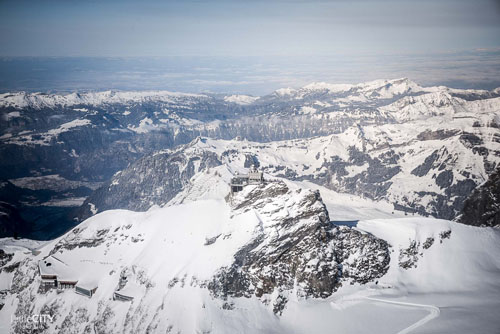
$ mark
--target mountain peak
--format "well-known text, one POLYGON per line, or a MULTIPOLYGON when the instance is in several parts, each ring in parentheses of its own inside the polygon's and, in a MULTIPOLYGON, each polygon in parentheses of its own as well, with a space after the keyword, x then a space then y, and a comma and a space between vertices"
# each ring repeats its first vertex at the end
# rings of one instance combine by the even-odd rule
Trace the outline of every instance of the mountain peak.
POLYGON ((307 85, 303 87, 302 88, 302 89, 309 90, 327 90, 331 92, 342 92, 350 90, 354 85, 350 84, 334 84, 323 82, 314 82, 312 83, 307 85))

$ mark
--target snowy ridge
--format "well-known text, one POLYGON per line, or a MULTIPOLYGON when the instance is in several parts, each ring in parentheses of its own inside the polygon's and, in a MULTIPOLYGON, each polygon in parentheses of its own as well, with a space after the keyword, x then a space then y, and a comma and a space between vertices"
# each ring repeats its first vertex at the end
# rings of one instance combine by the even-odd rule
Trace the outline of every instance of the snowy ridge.
POLYGON ((370 99, 374 98, 381 99, 389 99, 399 95, 412 94, 423 92, 432 92, 440 89, 437 87, 424 88, 407 78, 387 80, 378 80, 356 84, 333 84, 322 82, 315 82, 298 89, 293 89, 289 88, 276 90, 275 93, 278 96, 291 96, 302 99, 312 94, 319 92, 326 92, 332 95, 344 95, 351 96, 355 99, 356 96, 370 99))
MULTIPOLYGON (((301 88, 287 90, 285 95, 270 94, 245 105, 226 101, 222 95, 194 95, 175 97, 166 92, 107 92, 58 95, 31 94, 37 102, 26 108, 0 107, 0 144, 3 155, 0 163, 1 179, 8 180, 59 174, 70 180, 99 182, 110 180, 115 173, 126 168, 130 163, 162 149, 173 148, 190 142, 198 136, 240 141, 247 139, 253 143, 249 149, 238 146, 239 152, 262 160, 267 173, 276 177, 310 181, 335 191, 376 200, 383 200, 396 205, 396 210, 406 210, 408 214, 427 214, 446 219, 455 219, 467 194, 486 180, 498 166, 500 117, 498 95, 495 91, 463 90, 442 87, 422 87, 406 78, 347 85, 311 84, 301 88), (260 156, 258 142, 271 150, 272 142, 282 146, 278 157, 269 151, 269 159, 260 156), (59 99, 64 102, 54 107, 35 109, 38 102, 47 100, 47 106, 56 103, 59 99), (319 138, 324 138, 322 145, 316 145, 319 138), (66 103, 84 103, 65 107, 66 103)), ((105 209, 126 208, 146 210, 153 205, 161 205, 178 194, 160 189, 159 176, 153 184, 142 189, 131 187, 141 203, 139 208, 107 198, 110 203, 105 209), (151 196, 158 189, 158 196, 151 196)), ((19 204, 36 205, 52 201, 40 192, 35 197, 22 187, 14 200, 6 196, 2 199, 14 206, 19 204)), ((57 201, 68 198, 67 203, 79 201, 89 193, 62 193, 57 194, 57 201)), ((103 197, 84 205, 101 210, 103 197)), ((185 173, 178 190, 189 185, 190 173, 185 173)), ((113 185, 118 190, 128 181, 124 178, 113 185)), ((4 98, 8 100, 27 93, 16 93, 4 98)), ((189 171, 192 165, 186 164, 179 172, 189 171)), ((232 96, 236 99, 249 101, 246 96, 232 96)), ((193 161, 192 166, 198 171, 198 162, 193 161)), ((216 158, 222 163, 227 163, 220 155, 216 158)))
MULTIPOLYGON (((38 255, 17 253, 5 266, 20 263, 9 276, 1 276, 3 280, 15 278, 9 288, 0 317, 0 325, 14 334, 27 331, 26 323, 10 323, 10 314, 25 315, 45 311, 55 315, 55 322, 46 325, 45 330, 51 332, 63 327, 67 330, 82 332, 96 328, 107 333, 166 332, 170 331, 227 333, 246 332, 329 333, 332 327, 346 333, 398 332, 405 328, 420 328, 433 332, 449 329, 456 333, 468 333, 473 328, 481 328, 481 333, 493 333, 498 324, 498 276, 500 272, 500 233, 494 229, 467 226, 448 221, 422 218, 406 218, 363 220, 351 228, 328 225, 324 218, 335 214, 336 205, 324 207, 318 193, 305 189, 297 182, 272 182, 263 187, 251 186, 231 200, 225 200, 216 195, 208 200, 202 191, 198 200, 192 191, 190 201, 140 213, 123 210, 112 210, 95 215, 62 237, 42 247, 38 255), (37 273, 37 262, 51 253, 73 269, 81 282, 93 280, 99 286, 92 298, 77 295, 72 290, 37 292, 41 280, 37 273), (134 298, 130 301, 112 300, 114 290, 134 298), (387 269, 372 272, 375 276, 366 276, 377 261, 381 261, 387 269), (417 305, 422 304, 439 311, 431 317, 417 305), (342 261, 344 270, 341 276, 332 275, 338 261, 342 261), (332 286, 325 283, 337 277, 345 277, 332 286), (290 282, 286 273, 297 276, 297 283, 290 282), (245 277, 231 276, 235 272, 247 273, 245 277), (377 259, 363 260, 380 251, 377 259), (470 316, 465 317, 461 313, 465 308, 470 316), (253 282, 246 287, 244 277, 253 282), (307 251, 301 251, 302 244, 307 245, 307 251), (242 269, 232 273, 232 266, 242 269), (390 254, 389 262, 382 262, 390 254)), ((224 180, 226 176, 220 171, 211 173, 211 178, 224 180)), ((208 180, 199 175, 195 181, 201 186, 208 180)))
POLYGON ((251 104, 259 99, 259 97, 257 97, 246 95, 231 95, 229 96, 225 96, 223 101, 230 102, 242 105, 247 105, 251 104))
MULTIPOLYGON (((441 92, 464 96, 491 97, 491 94, 500 94, 500 87, 490 92, 484 90, 462 89, 449 88, 444 86, 428 87, 423 87, 407 78, 386 79, 354 84, 334 84, 322 82, 314 82, 297 89, 288 87, 279 89, 267 96, 257 97, 241 94, 224 96, 222 101, 244 105, 250 105, 263 98, 274 97, 288 99, 304 99, 319 92, 327 92, 330 96, 334 97, 334 101, 362 101, 391 99, 408 95, 418 95, 424 93, 434 93, 441 92)), ((54 94, 19 92, 6 93, 0 94, 0 107, 29 108, 39 109, 44 108, 57 108, 81 105, 98 106, 104 104, 119 104, 153 102, 171 102, 193 99, 208 99, 209 95, 163 91, 101 91, 97 92, 58 94, 54 94)), ((89 111, 85 108, 78 108, 74 110, 89 111)), ((18 117, 18 114, 12 114, 8 117, 18 117)))
POLYGON ((0 94, 0 107, 7 107, 24 108, 28 107, 38 109, 44 108, 67 107, 77 105, 90 105, 97 106, 103 104, 111 104, 154 101, 161 102, 170 102, 173 100, 181 98, 202 98, 206 95, 181 93, 165 91, 137 91, 133 92, 115 91, 103 91, 101 92, 77 93, 72 93, 65 95, 21 92, 15 93, 8 93, 0 94))
MULTIPOLYGON (((171 156, 182 155, 185 162, 201 158, 202 164, 193 164, 195 170, 206 174, 189 174, 193 179, 183 178, 185 187, 178 196, 189 198, 189 191, 196 191, 196 178, 200 177, 213 186, 215 194, 226 191, 227 187, 223 184, 214 184, 213 173, 225 174, 227 184, 229 172, 243 172, 252 164, 257 164, 268 176, 296 180, 306 180, 333 190, 390 203, 398 210, 427 215, 454 217, 460 209, 458 198, 465 199, 471 189, 487 180, 490 171, 487 167, 500 165, 500 158, 495 152, 500 152, 500 144, 497 139, 498 129, 494 127, 476 127, 477 121, 485 124, 492 123, 499 113, 476 113, 473 118, 461 118, 462 112, 441 112, 434 117, 434 128, 429 128, 428 118, 405 124, 389 124, 382 126, 353 127, 340 134, 308 139, 262 143, 234 140, 218 140, 200 137, 187 145, 170 152, 171 156), (210 167, 225 166, 208 172, 205 154, 210 154, 210 167)), ((156 155, 142 160, 149 169, 141 168, 146 177, 133 182, 134 192, 142 191, 143 200, 122 201, 121 196, 131 191, 118 188, 107 194, 108 202, 115 201, 123 208, 146 209, 153 204, 161 205, 166 203, 148 199, 165 193, 164 184, 177 183, 178 177, 171 178, 157 169, 158 162, 169 164, 161 157, 156 155), (142 184, 151 177, 156 179, 155 184, 142 184)), ((130 180, 136 179, 134 170, 127 170, 127 177, 119 176, 110 183, 128 184, 130 180)), ((172 165, 171 175, 181 175, 188 168, 172 165)), ((167 196, 168 200, 178 195, 173 193, 167 196)), ((106 205, 99 210, 113 208, 106 205)), ((91 199, 99 208, 99 203, 91 199)))
POLYGON ((348 91, 354 87, 354 85, 348 84, 332 84, 324 82, 315 82, 302 87, 302 88, 306 90, 327 90, 331 92, 343 92, 348 91))

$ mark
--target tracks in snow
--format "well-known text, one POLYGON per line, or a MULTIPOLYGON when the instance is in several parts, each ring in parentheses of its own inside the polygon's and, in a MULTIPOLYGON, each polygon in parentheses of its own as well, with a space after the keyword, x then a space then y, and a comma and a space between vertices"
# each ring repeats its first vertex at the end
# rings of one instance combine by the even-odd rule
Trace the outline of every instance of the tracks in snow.
POLYGON ((438 307, 431 305, 411 303, 393 301, 382 299, 369 297, 365 297, 365 299, 377 302, 392 304, 404 306, 409 307, 414 307, 421 308, 425 309, 430 312, 428 315, 411 325, 398 332, 397 334, 407 334, 411 332, 421 326, 440 315, 440 310, 438 307))

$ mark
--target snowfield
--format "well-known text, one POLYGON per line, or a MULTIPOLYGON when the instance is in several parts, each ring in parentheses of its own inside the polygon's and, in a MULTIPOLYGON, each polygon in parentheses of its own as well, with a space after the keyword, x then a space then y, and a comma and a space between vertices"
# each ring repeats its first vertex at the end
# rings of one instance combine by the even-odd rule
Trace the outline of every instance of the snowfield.
POLYGON ((230 102, 242 105, 247 105, 252 103, 259 99, 259 97, 257 97, 246 95, 232 95, 228 96, 225 96, 223 101, 230 102))
MULTIPOLYGON (((121 91, 105 91, 101 92, 77 93, 72 93, 65 95, 20 92, 14 93, 6 93, 0 94, 0 107, 9 107, 22 108, 29 107, 38 109, 43 108, 66 107, 79 105, 83 104, 97 106, 103 104, 112 104, 132 102, 154 101, 169 102, 173 100, 192 97, 205 97, 204 95, 172 92, 166 91, 135 91, 131 92, 121 91)), ((88 111, 84 107, 75 109, 83 112, 88 111)))
MULTIPOLYGON (((493 175, 500 165, 500 91, 462 90, 440 87, 423 87, 405 78, 353 84, 313 83, 300 88, 282 88, 266 96, 181 94, 162 91, 73 93, 64 95, 20 92, 0 94, 0 107, 6 124, 0 135, 6 154, 26 159, 49 157, 51 163, 6 177, 0 187, 26 193, 18 202, 64 208, 82 204, 74 216, 76 226, 62 236, 46 242, 0 238, 0 333, 278 333, 407 334, 464 333, 499 334, 500 330, 500 228, 467 226, 447 219, 457 219, 469 194, 493 175), (259 168, 267 182, 248 184, 239 193, 230 193, 231 178, 247 173, 251 165, 259 168), (50 315, 52 321, 34 324, 26 321, 29 316, 50 315), (58 194, 36 202, 34 194, 58 194), (59 288, 51 288, 57 279, 59 288)), ((3 169, 15 171, 19 164, 12 164, 3 169)))
MULTIPOLYGON (((21 264, 12 274, 0 276, 2 286, 14 292, 5 295, 0 317, 0 324, 6 332, 22 332, 24 326, 12 326, 10 318, 24 314, 50 312, 56 315, 54 323, 47 324, 45 331, 49 333, 92 330, 109 333, 165 332, 258 333, 330 333, 332 328, 341 333, 432 333, 440 332, 470 333, 478 330, 482 333, 496 333, 500 327, 497 312, 500 305, 500 233, 498 229, 466 226, 449 221, 418 217, 395 218, 381 206, 366 200, 360 203, 325 190, 325 200, 331 219, 363 217, 352 229, 384 240, 389 244, 390 260, 388 271, 381 278, 364 284, 344 282, 339 289, 327 298, 300 297, 296 292, 297 286, 287 293, 288 301, 281 315, 276 315, 272 309, 278 293, 260 296, 217 298, 209 288, 210 282, 219 269, 230 266, 239 250, 261 233, 272 233, 274 224, 281 217, 300 215, 301 207, 294 205, 313 192, 306 188, 314 185, 286 181, 292 195, 279 196, 261 209, 237 210, 222 198, 226 194, 220 189, 229 175, 218 172, 219 176, 203 174, 197 176, 196 185, 163 208, 155 207, 146 212, 111 210, 93 216, 65 235, 43 246, 38 255, 17 251, 14 259, 21 264), (72 289, 39 293, 40 277, 37 273, 37 263, 51 254, 69 266, 80 282, 92 282, 99 287, 92 298, 76 294, 72 289), (113 300, 114 290, 134 298, 128 302, 113 300), (353 208, 352 216, 345 213, 351 204, 353 208), (212 196, 202 188, 215 190, 212 196), (371 215, 378 215, 379 219, 365 219, 371 215)), ((241 193, 239 202, 247 195, 241 193)))

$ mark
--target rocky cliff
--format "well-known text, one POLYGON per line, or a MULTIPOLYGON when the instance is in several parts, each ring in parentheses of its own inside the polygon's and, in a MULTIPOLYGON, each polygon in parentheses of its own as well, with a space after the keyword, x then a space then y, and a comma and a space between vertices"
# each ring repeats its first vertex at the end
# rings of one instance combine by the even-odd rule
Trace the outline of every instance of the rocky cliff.
POLYGON ((498 169, 493 173, 492 173, 487 181, 472 192, 465 202, 462 210, 462 214, 459 216, 458 221, 465 224, 477 226, 500 226, 500 169, 498 169))

